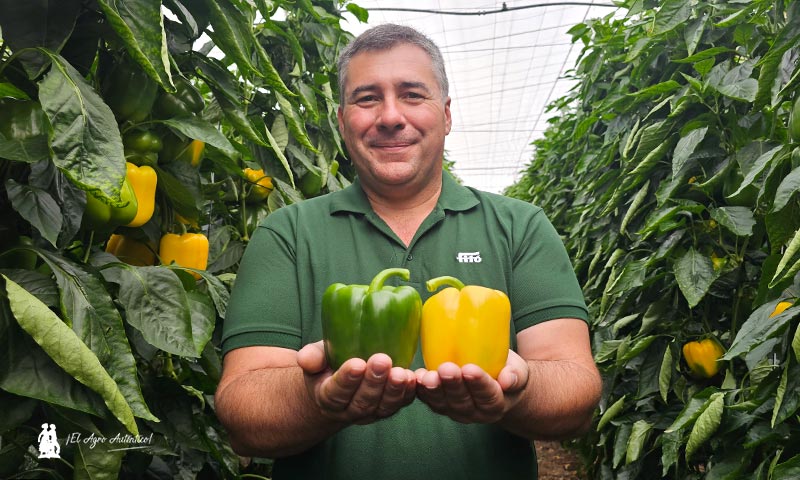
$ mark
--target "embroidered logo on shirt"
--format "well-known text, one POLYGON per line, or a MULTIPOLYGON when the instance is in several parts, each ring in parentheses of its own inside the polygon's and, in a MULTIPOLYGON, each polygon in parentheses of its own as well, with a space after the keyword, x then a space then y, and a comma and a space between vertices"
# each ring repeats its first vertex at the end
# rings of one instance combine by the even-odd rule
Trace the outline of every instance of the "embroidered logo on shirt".
POLYGON ((457 257, 458 262, 463 263, 479 263, 483 261, 481 257, 480 252, 458 252, 457 257))

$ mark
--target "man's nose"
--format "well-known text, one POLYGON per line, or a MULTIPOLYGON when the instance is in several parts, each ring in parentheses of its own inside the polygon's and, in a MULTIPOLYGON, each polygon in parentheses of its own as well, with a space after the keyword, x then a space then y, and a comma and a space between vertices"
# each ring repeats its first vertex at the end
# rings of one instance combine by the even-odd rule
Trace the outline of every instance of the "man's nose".
POLYGON ((406 122, 405 116, 401 105, 396 99, 388 98, 382 103, 380 113, 377 122, 377 126, 381 129, 398 130, 403 128, 406 122))

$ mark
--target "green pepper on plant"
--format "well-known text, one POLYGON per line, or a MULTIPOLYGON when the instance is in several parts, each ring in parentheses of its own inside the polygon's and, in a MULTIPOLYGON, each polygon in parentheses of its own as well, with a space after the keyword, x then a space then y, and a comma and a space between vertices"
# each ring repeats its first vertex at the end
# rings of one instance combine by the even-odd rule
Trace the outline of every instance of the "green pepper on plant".
POLYGON ((365 360, 375 353, 385 353, 391 357, 393 366, 410 367, 417 349, 419 338, 422 303, 418 292, 412 286, 384 287, 384 283, 390 276, 398 276, 408 281, 410 274, 409 269, 391 268, 382 271, 375 276, 369 285, 349 285, 334 283, 327 288, 322 297, 322 329, 326 356, 331 367, 337 370, 348 358, 360 358, 365 360))
POLYGON ((163 143, 160 137, 150 130, 135 130, 127 133, 123 136, 123 144, 126 161, 138 166, 146 165, 151 166, 157 165, 159 152, 163 149, 163 143))
POLYGON ((104 99, 113 112, 120 123, 126 121, 139 122, 147 118, 158 95, 158 86, 141 67, 129 60, 124 60, 114 66, 103 84, 103 95, 104 99))
POLYGON ((92 193, 87 191, 86 200, 87 200, 83 218, 84 225, 93 230, 103 230, 130 223, 136 216, 138 209, 138 203, 132 186, 126 177, 122 185, 120 193, 121 202, 125 205, 119 207, 115 207, 106 203, 92 193))
POLYGON ((153 107, 153 112, 156 117, 162 119, 166 119, 175 117, 190 116, 200 113, 205 106, 203 98, 199 91, 189 80, 184 77, 174 77, 174 83, 177 90, 173 93, 162 91, 158 97, 153 107))

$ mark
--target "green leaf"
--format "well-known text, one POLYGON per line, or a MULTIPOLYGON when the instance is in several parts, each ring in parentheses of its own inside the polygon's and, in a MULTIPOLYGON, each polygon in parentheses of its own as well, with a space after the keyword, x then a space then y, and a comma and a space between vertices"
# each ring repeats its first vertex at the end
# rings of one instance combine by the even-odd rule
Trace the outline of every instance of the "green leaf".
POLYGON ((672 349, 668 345, 664 353, 658 378, 659 384, 659 392, 663 401, 667 404, 669 392, 671 384, 672 373, 674 368, 672 349))
POLYGON ((20 215, 39 231, 42 236, 55 247, 62 225, 63 217, 61 213, 61 209, 57 203, 47 191, 25 184, 20 184, 9 178, 6 182, 7 195, 13 207, 20 215))
POLYGON ((772 89, 780 68, 783 57, 787 50, 796 46, 797 42, 800 37, 800 22, 797 22, 795 17, 794 21, 783 22, 783 27, 774 38, 768 51, 760 60, 759 65, 758 92, 754 101, 753 109, 760 109, 769 102, 772 96, 772 89))
POLYGON ((777 189, 771 210, 771 212, 775 212, 779 211, 785 207, 794 193, 800 190, 800 165, 783 178, 777 189))
POLYGON ((672 172, 673 176, 677 176, 691 155, 695 151, 697 147, 704 139, 708 130, 708 126, 696 129, 691 131, 680 139, 677 144, 673 153, 672 168, 672 172))
POLYGON ((110 24, 124 44, 131 57, 136 60, 147 74, 168 91, 174 91, 170 69, 170 64, 160 0, 97 0, 110 24))
POLYGON ((781 380, 776 392, 775 403, 771 423, 773 428, 777 425, 782 423, 794 415, 800 406, 800 366, 794 357, 788 357, 781 376, 781 380))
POLYGON ((288 99, 276 92, 276 95, 281 113, 286 118, 289 130, 298 142, 313 152, 319 152, 310 141, 305 130, 302 118, 298 115, 294 106, 288 99))
POLYGON ((752 312, 748 318, 742 325, 733 341, 725 354, 722 358, 724 360, 730 360, 744 353, 748 352, 758 345, 768 340, 782 331, 786 326, 800 311, 800 306, 791 307, 780 314, 770 318, 770 316, 778 302, 774 301, 766 304, 762 305, 752 312))
POLYGON ((71 180, 85 190, 95 193, 99 198, 108 200, 111 205, 121 206, 120 190, 126 171, 122 142, 114 115, 98 94, 65 59, 45 50, 52 60, 52 68, 39 85, 39 96, 43 109, 53 128, 51 147, 54 155, 53 162, 71 180))
POLYGON ((644 337, 639 339, 622 355, 617 357, 617 365, 622 365, 633 358, 634 358, 640 354, 650 346, 654 340, 658 337, 652 334, 651 336, 644 337))
POLYGON ((259 75, 251 60, 251 53, 256 41, 253 35, 248 16, 239 11, 229 0, 207 0, 203 3, 209 10, 209 17, 212 28, 208 33, 216 45, 229 57, 234 61, 241 72, 246 75, 254 74, 259 75))
POLYGON ((41 400, 45 402, 98 416, 105 415, 107 411, 101 397, 77 381, 60 367, 53 360, 25 331, 21 329, 10 308, 6 291, 0 288, 0 343, 5 347, 0 350, 0 389, 20 397, 41 400))
POLYGON ((785 462, 776 465, 772 471, 772 478, 776 480, 783 479, 800 478, 800 453, 791 458, 785 462))
POLYGON ((199 210, 198 203, 201 199, 193 195, 192 191, 171 173, 157 165, 154 169, 158 176, 157 189, 164 193, 178 213, 187 218, 193 218, 197 217, 199 210))
POLYGON ((598 422, 596 429, 598 431, 602 430, 605 425, 616 417, 624 408, 624 402, 627 394, 621 397, 617 400, 609 407, 605 411, 598 422))
POLYGON ((109 409, 128 431, 138 435, 138 429, 131 409, 116 383, 102 365, 97 357, 76 335, 68 326, 45 305, 35 297, 3 275, 11 309, 19 324, 54 361, 77 380, 99 394, 109 409))
POLYGON ((200 351, 196 351, 192 333, 192 316, 187 295, 178 277, 169 269, 159 266, 136 267, 120 264, 114 264, 118 270, 119 299, 126 311, 127 322, 141 332, 145 340, 152 345, 166 352, 185 357, 199 357, 200 351))
POLYGON ((795 356, 795 359, 800 363, 800 326, 799 324, 795 331, 791 346, 795 356))
POLYGON ((267 146, 267 141, 264 137, 254 125, 252 120, 246 116, 244 104, 238 103, 234 103, 227 97, 217 89, 211 89, 226 118, 233 126, 236 131, 249 140, 261 146, 267 146))
POLYGON ((674 268, 675 277, 679 287, 691 308, 695 307, 705 295, 713 282, 718 277, 718 273, 714 269, 711 259, 692 248, 676 261, 674 268))
POLYGON ((747 173, 737 190, 729 195, 728 198, 733 198, 745 188, 753 183, 769 164, 775 155, 785 147, 781 146, 777 146, 758 157, 754 164, 747 173))
POLYGON ((721 225, 725 227, 736 235, 745 237, 752 235, 753 229, 757 223, 753 214, 752 210, 746 207, 725 207, 715 208, 710 210, 710 216, 721 225))
POLYGON ((660 8, 655 15, 653 30, 651 35, 661 35, 674 29, 688 21, 692 12, 692 4, 683 0, 667 0, 662 2, 660 8))
POLYGON ((770 287, 772 287, 779 282, 785 274, 784 270, 800 249, 800 229, 798 229, 792 239, 787 246, 780 260, 775 273, 770 283, 770 287))
POLYGON ((194 349, 199 358, 211 338, 214 330, 216 319, 216 313, 214 304, 210 296, 197 291, 187 292, 188 303, 191 311, 191 324, 192 330, 191 337, 194 343, 194 349))
POLYGON ((61 309, 66 321, 71 323, 72 329, 78 336, 97 356, 116 383, 136 416, 147 420, 158 421, 150 412, 145 402, 139 385, 135 361, 129 344, 121 317, 100 278, 54 253, 37 248, 38 255, 45 260, 55 275, 60 292, 61 309))
POLYGON ((236 155, 236 152, 228 139, 215 127, 209 122, 198 117, 177 117, 175 118, 161 120, 161 122, 174 129, 193 139, 197 139, 217 148, 227 155, 232 157, 236 155))
POLYGON ((25 49, 43 48, 55 52, 60 52, 72 34, 77 19, 81 9, 81 2, 77 0, 65 0, 54 2, 43 0, 28 0, 23 2, 9 1, 2 2, 2 15, 0 15, 0 25, 3 43, 9 47, 12 52, 19 53, 19 60, 30 79, 37 79, 50 62, 47 56, 38 51, 25 49))
POLYGON ((682 435, 680 430, 676 430, 678 431, 666 432, 661 436, 661 449, 662 477, 666 477, 669 469, 678 462, 680 448, 682 444, 682 435))
POLYGON ((626 464, 632 463, 638 460, 641 455, 650 432, 652 429, 652 425, 645 420, 638 420, 633 424, 626 451, 626 464))
POLYGON ((367 23, 368 21, 369 14, 368 10, 357 5, 353 3, 348 3, 346 6, 347 11, 351 13, 362 23, 367 23))
POLYGON ((264 130, 269 144, 272 150, 278 158, 288 175, 291 182, 292 188, 295 188, 294 175, 288 160, 285 155, 280 145, 276 139, 264 124, 264 130))
POLYGON ((623 423, 617 428, 614 443, 612 464, 614 468, 618 467, 627 454, 628 441, 632 430, 632 424, 628 423, 623 423))
POLYGON ((643 204, 647 196, 650 184, 650 180, 647 180, 640 189, 634 196, 631 202, 631 204, 621 222, 620 227, 620 233, 625 233, 628 225, 641 205, 643 204))
POLYGON ((686 459, 688 461, 698 449, 710 439, 719 427, 722 417, 724 409, 724 392, 717 392, 711 396, 704 406, 692 429, 686 444, 686 459))
POLYGON ((95 444, 77 443, 77 452, 74 457, 75 462, 72 480, 114 480, 120 477, 120 473, 123 458, 126 452, 117 444, 107 441, 95 444))
POLYGON ((714 388, 708 388, 691 397, 684 407, 682 411, 669 427, 665 431, 665 433, 675 432, 694 422, 699 416, 707 405, 711 396, 719 392, 714 388))
POLYGON ((643 260, 637 260, 625 264, 621 272, 613 280, 606 289, 605 295, 616 295, 640 286, 644 283, 647 273, 647 262, 643 260))
POLYGON ((718 88, 717 90, 724 95, 730 98, 746 102, 753 102, 757 93, 758 88, 758 84, 757 80, 750 78, 742 80, 735 83, 726 84, 718 88))
POLYGON ((646 87, 636 92, 629 94, 638 98, 658 96, 678 90, 681 86, 676 80, 669 80, 667 81, 646 87))
POLYGON ((671 60, 676 63, 695 63, 714 58, 718 55, 733 51, 729 47, 723 46, 717 46, 701 51, 682 59, 671 60))
POLYGON ((269 129, 270 132, 275 139, 276 145, 281 152, 285 152, 286 149, 289 143, 289 131, 286 124, 285 115, 276 115, 271 127, 269 129))

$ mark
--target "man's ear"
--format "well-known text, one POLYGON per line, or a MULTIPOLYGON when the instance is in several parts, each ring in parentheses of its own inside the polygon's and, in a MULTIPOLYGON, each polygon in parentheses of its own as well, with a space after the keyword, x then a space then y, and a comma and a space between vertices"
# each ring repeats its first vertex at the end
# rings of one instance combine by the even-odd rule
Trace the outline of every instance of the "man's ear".
POLYGON ((451 101, 451 97, 450 99, 449 95, 445 101, 444 109, 446 126, 445 124, 445 135, 449 135, 452 125, 452 120, 450 107, 451 101))
POLYGON ((343 127, 343 109, 341 105, 340 105, 337 110, 338 129, 341 136, 344 136, 343 127))

